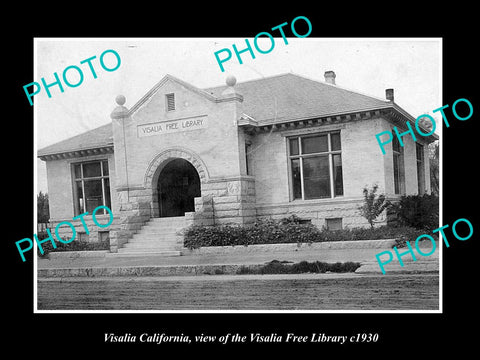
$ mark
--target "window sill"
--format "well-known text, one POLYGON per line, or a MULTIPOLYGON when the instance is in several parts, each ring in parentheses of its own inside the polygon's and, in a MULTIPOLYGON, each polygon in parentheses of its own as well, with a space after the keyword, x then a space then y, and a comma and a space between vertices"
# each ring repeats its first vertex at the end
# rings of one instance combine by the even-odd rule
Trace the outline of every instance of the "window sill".
POLYGON ((290 203, 305 203, 320 202, 324 202, 340 200, 340 201, 346 198, 343 197, 345 196, 335 196, 337 197, 330 198, 326 198, 308 199, 295 199, 290 201, 290 203))

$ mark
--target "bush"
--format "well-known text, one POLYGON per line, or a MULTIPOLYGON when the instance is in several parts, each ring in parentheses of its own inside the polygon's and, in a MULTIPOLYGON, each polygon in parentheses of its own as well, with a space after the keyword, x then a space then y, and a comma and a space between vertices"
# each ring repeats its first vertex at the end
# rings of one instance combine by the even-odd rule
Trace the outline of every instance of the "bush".
POLYGON ((278 222, 271 220, 265 220, 263 221, 258 221, 252 225, 246 226, 225 225, 223 226, 193 226, 186 230, 185 234, 184 243, 185 247, 192 249, 207 246, 226 246, 260 244, 291 243, 303 243, 314 242, 320 231, 313 224, 299 224, 294 221, 283 221, 278 222))
POLYGON ((410 226, 418 229, 430 231, 439 227, 439 200, 437 196, 425 194, 426 195, 418 195, 402 196, 400 200, 393 208, 397 215, 399 224, 406 226, 410 226))
POLYGON ((261 244, 298 243, 307 243, 331 241, 366 240, 389 239, 407 239, 414 240, 419 236, 425 233, 425 231, 406 226, 395 227, 387 226, 383 226, 376 228, 360 228, 336 230, 332 230, 324 229, 320 230, 312 224, 300 224, 296 221, 288 221, 284 219, 278 222, 272 220, 260 221, 248 226, 231 226, 231 225, 208 227, 209 226, 193 226, 185 231, 184 246, 191 249, 210 246, 225 246, 261 244))
MULTIPOLYGON (((57 241, 56 242, 56 248, 54 249, 51 241, 46 242, 41 245, 44 252, 44 255, 41 254, 39 248, 37 252, 40 257, 46 256, 50 252, 75 251, 85 251, 106 250, 110 250, 110 243, 108 239, 101 242, 87 242, 83 241, 75 240, 67 244, 57 241)), ((45 231, 37 235, 40 241, 41 240, 45 239, 48 235, 45 231)))
POLYGON ((334 272, 338 273, 353 272, 361 265, 357 262, 348 262, 342 263, 338 262, 333 264, 318 261, 312 262, 302 261, 298 263, 291 264, 287 264, 274 260, 264 265, 257 268, 255 268, 244 266, 238 269, 237 274, 289 274, 312 273, 317 273, 334 272))

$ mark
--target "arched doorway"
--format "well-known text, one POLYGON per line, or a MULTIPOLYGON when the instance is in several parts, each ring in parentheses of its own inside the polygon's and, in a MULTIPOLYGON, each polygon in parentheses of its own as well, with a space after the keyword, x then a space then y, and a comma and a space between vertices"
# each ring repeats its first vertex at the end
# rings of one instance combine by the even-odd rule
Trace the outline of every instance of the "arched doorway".
POLYGON ((179 158, 169 161, 164 167, 159 174, 157 185, 157 189, 159 209, 159 217, 185 216, 185 212, 192 212, 195 210, 194 203, 194 198, 201 196, 200 183, 200 178, 198 173, 194 166, 186 160, 179 158))

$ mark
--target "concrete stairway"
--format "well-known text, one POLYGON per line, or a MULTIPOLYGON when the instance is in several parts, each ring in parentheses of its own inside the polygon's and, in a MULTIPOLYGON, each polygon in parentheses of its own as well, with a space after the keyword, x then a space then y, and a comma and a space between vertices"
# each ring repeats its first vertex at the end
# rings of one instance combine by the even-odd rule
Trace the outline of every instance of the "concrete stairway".
POLYGON ((181 249, 183 245, 183 236, 176 233, 185 227, 185 216, 178 217, 153 218, 142 227, 123 247, 118 250, 117 256, 177 256, 181 255, 181 249))

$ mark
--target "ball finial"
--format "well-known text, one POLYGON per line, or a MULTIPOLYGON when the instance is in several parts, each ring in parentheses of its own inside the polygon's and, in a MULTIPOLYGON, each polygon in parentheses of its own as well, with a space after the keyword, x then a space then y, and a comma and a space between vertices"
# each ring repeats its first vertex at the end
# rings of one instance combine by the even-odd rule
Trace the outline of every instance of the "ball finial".
POLYGON ((226 80, 226 84, 229 86, 233 87, 236 83, 236 78, 232 75, 228 75, 230 76, 227 76, 226 80))
POLYGON ((118 105, 123 106, 125 104, 126 100, 125 96, 121 95, 117 95, 119 96, 116 96, 115 100, 118 105))

